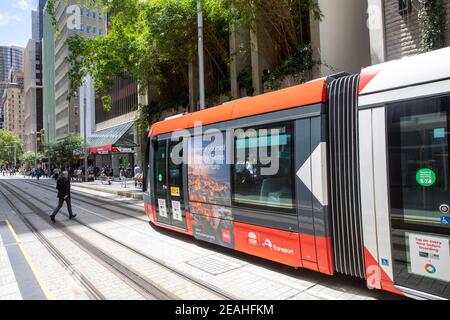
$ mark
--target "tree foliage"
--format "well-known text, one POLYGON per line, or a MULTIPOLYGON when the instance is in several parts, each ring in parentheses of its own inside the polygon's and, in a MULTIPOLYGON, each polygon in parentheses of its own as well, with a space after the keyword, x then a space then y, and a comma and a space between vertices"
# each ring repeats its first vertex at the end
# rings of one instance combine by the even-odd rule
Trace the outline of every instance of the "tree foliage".
POLYGON ((14 164, 14 158, 18 162, 20 158, 23 153, 23 147, 20 141, 19 137, 8 131, 0 130, 0 165, 10 165, 14 164))
MULTIPOLYGON (((197 0, 88 0, 87 5, 103 7, 108 14, 108 32, 106 36, 93 38, 89 37, 74 36, 68 39, 69 53, 68 60, 71 66, 69 74, 70 84, 69 98, 76 96, 84 76, 90 74, 95 80, 95 91, 101 96, 106 110, 111 108, 110 91, 115 77, 130 76, 139 83, 141 90, 149 90, 153 107, 157 104, 156 111, 143 110, 150 106, 141 106, 139 111, 142 116, 152 117, 161 113, 162 109, 185 106, 189 103, 188 80, 188 63, 197 63, 197 0)), ((251 30, 257 25, 263 25, 263 36, 272 39, 278 53, 277 64, 282 65, 287 59, 291 59, 282 70, 292 69, 292 57, 297 56, 304 49, 303 45, 309 41, 309 16, 311 11, 316 19, 321 19, 322 14, 315 0, 202 0, 204 13, 204 36, 205 60, 209 73, 207 77, 207 97, 218 96, 230 88, 228 66, 230 61, 229 38, 230 27, 241 24, 251 30)), ((54 4, 57 0, 49 0, 48 11, 54 17, 54 4)), ((297 65, 309 65, 302 60, 297 65)), ((54 19, 54 27, 58 24, 54 19)), ((153 120, 147 117, 145 121, 153 120)))
MULTIPOLYGON (((104 97, 108 96, 115 77, 128 75, 137 80, 142 88, 148 88, 157 95, 159 101, 186 104, 188 100, 188 93, 186 87, 188 76, 187 64, 197 60, 197 13, 195 0, 159 0, 145 1, 135 0, 117 1, 113 0, 108 2, 106 9, 110 14, 108 34, 104 37, 88 38, 77 36, 71 37, 68 41, 70 55, 68 59, 71 65, 69 76, 71 80, 70 97, 76 96, 84 75, 90 74, 95 80, 95 88, 97 93, 104 97)), ((223 14, 207 11, 217 11, 216 0, 205 0, 205 51, 208 62, 212 64, 212 69, 225 76, 228 56, 228 24, 223 14)), ((103 98, 107 110, 109 107, 108 98, 103 98)))
POLYGON ((23 154, 20 159, 21 163, 27 168, 29 168, 34 167, 35 163, 40 163, 43 161, 44 157, 44 155, 39 153, 36 156, 35 152, 28 151, 23 154))
POLYGON ((79 134, 73 134, 59 142, 52 144, 46 145, 47 155, 53 164, 64 166, 68 165, 74 161, 75 159, 84 154, 85 150, 85 145, 79 134))
POLYGON ((422 40, 421 47, 423 52, 434 50, 445 47, 445 31, 447 23, 447 19, 446 12, 443 0, 419 0, 418 20, 421 28, 421 34, 422 40))

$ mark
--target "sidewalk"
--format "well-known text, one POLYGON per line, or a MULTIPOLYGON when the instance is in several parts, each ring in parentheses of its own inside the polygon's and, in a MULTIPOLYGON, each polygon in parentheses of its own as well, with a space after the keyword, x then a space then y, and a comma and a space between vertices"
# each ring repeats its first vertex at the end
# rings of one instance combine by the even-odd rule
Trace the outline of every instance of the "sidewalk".
POLYGON ((96 180, 95 182, 81 183, 72 182, 72 186, 86 189, 108 193, 138 200, 143 200, 143 190, 135 188, 133 180, 127 181, 127 188, 121 188, 120 182, 114 182, 110 185, 104 183, 103 185, 101 181, 96 180))

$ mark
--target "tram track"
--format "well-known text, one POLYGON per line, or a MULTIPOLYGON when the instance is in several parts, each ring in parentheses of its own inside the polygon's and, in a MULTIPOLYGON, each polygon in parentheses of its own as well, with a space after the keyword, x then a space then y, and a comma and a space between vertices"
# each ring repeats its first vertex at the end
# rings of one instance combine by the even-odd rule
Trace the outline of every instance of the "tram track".
MULTIPOLYGON (((119 203, 114 203, 113 201, 102 199, 103 197, 96 196, 95 201, 86 201, 86 199, 93 199, 93 197, 79 193, 81 192, 72 191, 72 199, 83 201, 84 203, 99 207, 98 202, 108 206, 112 205, 120 208, 130 212, 136 212, 137 208, 134 210, 128 206, 123 204, 134 205, 134 204, 129 202, 119 203)), ((102 206, 104 208, 108 210, 117 214, 141 221, 147 222, 149 221, 143 218, 140 218, 134 215, 125 213, 116 209, 102 206)), ((54 192, 57 190, 49 185, 35 182, 36 181, 26 181, 30 184, 39 187, 48 191, 54 192)), ((143 207, 142 209, 142 213, 145 214, 143 207)))
MULTIPOLYGON (((4 191, 0 189, 0 193, 8 204, 17 214, 17 216, 33 234, 38 240, 63 267, 71 273, 71 274, 83 288, 89 297, 96 300, 104 300, 106 299, 104 295, 71 263, 60 250, 55 247, 35 226, 21 211, 18 207, 8 196, 4 191)), ((3 188, 5 186, 0 184, 3 188)))
MULTIPOLYGON (((109 213, 113 213, 124 217, 133 219, 148 224, 149 220, 136 217, 132 215, 127 214, 113 208, 103 206, 99 206, 96 202, 90 201, 86 201, 86 199, 95 200, 100 199, 99 201, 121 208, 126 210, 135 212, 131 207, 125 206, 121 203, 117 204, 112 200, 101 199, 103 197, 96 197, 89 195, 84 194, 81 192, 71 192, 76 194, 79 196, 73 197, 72 195, 72 200, 76 200, 77 202, 72 201, 73 206, 78 204, 81 207, 86 204, 92 205, 97 208, 101 208, 108 211, 109 213)), ((46 184, 42 184, 35 181, 31 181, 27 180, 27 184, 28 183, 43 190, 53 192, 51 193, 56 193, 56 189, 46 184)), ((170 240, 165 239, 164 241, 176 246, 183 250, 191 251, 192 253, 197 254, 195 250, 188 249, 184 247, 182 247, 178 244, 170 239, 170 240)), ((113 222, 117 223, 115 220, 105 216, 102 214, 95 214, 96 216, 106 220, 115 221, 113 222)), ((162 238, 149 233, 145 233, 146 236, 159 240, 162 238)), ((137 230, 131 227, 132 230, 138 232, 142 233, 142 231, 137 230)), ((82 208, 91 214, 94 213, 88 211, 86 208, 82 208)), ((142 209, 143 216, 146 212, 142 209)))
MULTIPOLYGON (((104 237, 105 238, 122 247, 155 264, 185 280, 211 293, 220 298, 227 300, 238 300, 238 298, 230 294, 195 277, 193 277, 178 269, 170 266, 157 258, 150 256, 143 252, 126 244, 83 222, 78 219, 75 222, 104 237)), ((36 206, 29 200, 19 195, 18 197, 25 203, 33 207, 32 209, 42 213, 48 218, 48 215, 41 209, 36 206)), ((40 203, 50 208, 49 204, 35 195, 27 193, 27 196, 40 203)), ((51 186, 41 188, 50 191, 51 186)), ((81 237, 77 236, 82 242, 87 240, 82 239, 81 237)), ((68 214, 62 213, 64 216, 68 217, 68 214)), ((128 215, 122 213, 122 215, 133 217, 128 215)), ((110 210, 109 208, 103 208, 106 210, 110 210)), ((138 218, 134 218, 138 220, 143 220, 138 218)), ((7 181, 5 184, 10 185, 7 181)), ((31 183, 32 185, 36 185, 35 183, 31 183)), ((121 213, 111 210, 116 213, 121 213)), ((10 189, 10 187, 4 187, 10 189)), ((18 193, 13 191, 14 193, 18 193)))
MULTIPOLYGON (((104 266, 110 271, 124 281, 128 285, 134 289, 146 299, 168 300, 180 299, 179 298, 163 289, 134 270, 130 268, 120 261, 70 230, 66 227, 57 229, 63 234, 70 239, 104 266)), ((46 220, 48 216, 43 210, 35 205, 28 199, 21 195, 10 187, 9 183, 1 183, 0 185, 9 193, 40 217, 46 220)), ((84 280, 83 285, 100 300, 106 300, 105 296, 98 291, 83 275, 84 280)), ((45 238, 32 222, 14 205, 15 210, 23 220, 30 229, 36 231, 43 238, 45 238)), ((59 256, 66 264, 69 260, 46 239, 45 243, 49 245, 53 249, 57 250, 59 256)), ((2 193, 11 205, 12 202, 3 191, 2 193)), ((38 201, 38 198, 32 198, 38 201)), ((45 204, 45 202, 41 201, 40 202, 45 204)))

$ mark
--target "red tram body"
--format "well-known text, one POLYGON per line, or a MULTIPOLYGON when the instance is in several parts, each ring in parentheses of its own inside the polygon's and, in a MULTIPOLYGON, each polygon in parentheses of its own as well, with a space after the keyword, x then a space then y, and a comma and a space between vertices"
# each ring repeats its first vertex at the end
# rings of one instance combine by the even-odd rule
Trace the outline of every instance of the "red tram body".
POLYGON ((441 50, 364 69, 360 75, 341 74, 258 96, 234 101, 209 109, 168 119, 153 125, 150 129, 148 144, 145 201, 147 215, 153 224, 229 248, 294 267, 309 269, 329 275, 339 273, 366 279, 368 286, 416 298, 437 299, 450 299, 450 256, 449 247, 450 225, 450 172, 448 152, 450 117, 450 47, 441 50), (279 169, 276 174, 265 176, 261 174, 268 166, 255 165, 255 155, 270 146, 278 151, 279 169), (229 152, 233 154, 232 163, 208 164, 190 161, 209 151, 216 156, 229 152), (173 158, 177 148, 173 133, 184 132, 178 136, 184 147, 182 156, 190 159, 189 163, 175 164, 173 158), (236 162, 236 154, 243 155, 244 161, 236 162), (267 132, 281 133, 275 137, 267 132), (196 131, 199 123, 203 131, 196 131))

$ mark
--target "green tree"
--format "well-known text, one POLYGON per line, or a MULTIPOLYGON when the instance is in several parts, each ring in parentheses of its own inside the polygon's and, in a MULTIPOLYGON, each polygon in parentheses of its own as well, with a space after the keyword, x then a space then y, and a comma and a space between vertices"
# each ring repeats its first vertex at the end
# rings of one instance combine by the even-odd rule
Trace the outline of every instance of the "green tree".
POLYGON ((74 160, 84 154, 85 147, 84 143, 79 134, 73 134, 59 142, 52 144, 46 146, 45 148, 47 151, 47 156, 51 159, 52 163, 57 165, 64 166, 70 165, 74 160))
POLYGON ((445 6, 443 0, 419 0, 418 19, 419 25, 421 29, 421 51, 426 52, 442 48, 445 46, 445 32, 447 24, 447 18, 445 6))
MULTIPOLYGON (((188 105, 188 64, 197 61, 197 0, 88 0, 88 5, 103 7, 108 14, 109 26, 107 35, 103 37, 88 37, 74 36, 68 39, 69 53, 68 60, 71 66, 69 74, 70 82, 69 99, 77 95, 84 76, 90 74, 95 80, 96 93, 102 97, 105 110, 110 110, 110 89, 116 77, 130 76, 138 82, 142 90, 148 89, 157 96, 150 106, 139 106, 142 128, 147 129, 149 123, 165 109, 188 105)), ((320 20, 321 12, 315 0, 202 0, 204 11, 204 31, 205 59, 214 80, 207 83, 207 97, 212 98, 229 91, 229 78, 228 65, 231 58, 229 50, 229 28, 237 23, 252 29, 258 16, 260 20, 268 22, 265 34, 273 39, 280 54, 278 63, 281 65, 285 59, 290 59, 280 72, 271 72, 280 77, 290 70, 301 71, 312 64, 311 60, 293 63, 292 59, 306 51, 302 44, 309 39, 309 12, 313 11, 313 16, 320 20)), ((48 10, 55 19, 54 8, 55 0, 49 0, 48 10)), ((57 27, 56 18, 53 24, 57 27)))
POLYGON ((19 137, 8 131, 0 130, 0 165, 13 165, 15 160, 18 164, 20 158, 23 153, 23 147, 20 141, 19 137))
POLYGON ((21 156, 20 160, 22 164, 23 165, 27 168, 29 168, 34 167, 36 162, 39 164, 40 163, 43 161, 44 155, 40 153, 37 154, 37 158, 35 152, 32 152, 28 151, 30 152, 26 152, 21 156))

